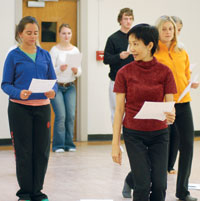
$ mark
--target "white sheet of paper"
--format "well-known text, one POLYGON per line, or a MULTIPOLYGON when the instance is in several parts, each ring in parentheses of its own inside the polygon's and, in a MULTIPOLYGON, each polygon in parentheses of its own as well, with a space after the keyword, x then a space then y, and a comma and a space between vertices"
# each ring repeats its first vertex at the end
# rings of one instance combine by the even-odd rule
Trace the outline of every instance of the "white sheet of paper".
POLYGON ((194 63, 189 65, 191 66, 189 67, 191 71, 196 67, 198 63, 194 63))
POLYGON ((199 75, 198 73, 197 75, 195 75, 191 81, 185 89, 180 96, 178 100, 178 103, 191 89, 192 82, 193 83, 197 82, 199 75))
POLYGON ((53 87, 56 82, 56 80, 47 80, 37 79, 33 78, 30 85, 28 90, 29 90, 33 93, 44 93, 50 91, 53 87))
POLYGON ((77 67, 81 66, 82 57, 82 53, 78 53, 80 54, 67 54, 66 57, 66 62, 65 60, 66 64, 70 67, 68 68, 77 67))
POLYGON ((188 185, 188 189, 191 190, 200 190, 200 184, 189 183, 191 184, 188 185))
POLYGON ((138 112, 134 118, 137 119, 155 119, 163 121, 165 120, 165 116, 164 112, 171 112, 173 109, 175 102, 153 102, 145 101, 142 107, 139 112, 138 112))
POLYGON ((130 52, 130 45, 128 43, 127 52, 130 52))

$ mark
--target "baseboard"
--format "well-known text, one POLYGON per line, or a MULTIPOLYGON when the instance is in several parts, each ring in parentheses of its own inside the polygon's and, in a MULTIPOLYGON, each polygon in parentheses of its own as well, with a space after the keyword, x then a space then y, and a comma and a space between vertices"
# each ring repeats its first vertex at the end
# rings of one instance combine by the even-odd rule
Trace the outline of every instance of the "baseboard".
MULTIPOLYGON (((89 134, 88 137, 88 141, 111 141, 112 139, 112 134, 89 134)), ((4 139, 0 139, 0 146, 8 146, 12 145, 12 140, 8 138, 4 139)), ((200 137, 200 129, 199 131, 195 131, 195 137, 200 137)), ((123 134, 121 137, 122 141, 123 139, 123 134)))
POLYGON ((195 131, 195 137, 200 137, 200 131, 195 131))
MULTIPOLYGON (((112 139, 112 134, 89 134, 88 137, 88 141, 111 141, 112 139)), ((195 131, 195 137, 200 137, 200 129, 199 131, 195 131)), ((123 135, 121 135, 121 139, 123 140, 123 135)))
MULTIPOLYGON (((112 134, 89 134, 88 137, 88 141, 111 141, 112 139, 112 134)), ((123 135, 122 134, 121 139, 123 139, 123 135)))
POLYGON ((10 140, 9 138, 7 139, 0 139, 0 146, 8 146, 12 145, 12 141, 10 137, 10 140))

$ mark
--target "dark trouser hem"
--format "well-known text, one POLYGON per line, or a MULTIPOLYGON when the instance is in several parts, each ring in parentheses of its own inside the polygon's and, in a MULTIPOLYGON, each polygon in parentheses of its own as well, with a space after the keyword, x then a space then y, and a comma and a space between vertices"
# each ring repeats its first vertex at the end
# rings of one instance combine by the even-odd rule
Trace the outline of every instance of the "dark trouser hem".
POLYGON ((133 188, 134 190, 134 184, 133 173, 132 175, 131 170, 126 177, 125 182, 126 180, 126 182, 132 190, 133 188))

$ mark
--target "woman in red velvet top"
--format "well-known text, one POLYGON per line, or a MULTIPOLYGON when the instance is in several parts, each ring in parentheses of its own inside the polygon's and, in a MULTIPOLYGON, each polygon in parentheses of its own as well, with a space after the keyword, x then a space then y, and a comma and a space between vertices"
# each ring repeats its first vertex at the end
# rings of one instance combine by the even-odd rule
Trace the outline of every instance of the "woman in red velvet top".
POLYGON ((167 101, 173 101, 173 94, 176 93, 176 87, 172 72, 168 67, 158 62, 153 56, 158 44, 158 32, 155 27, 145 24, 140 24, 133 27, 128 33, 130 50, 134 57, 134 61, 126 65, 118 71, 115 82, 114 91, 116 94, 116 106, 113 129, 112 156, 114 162, 121 164, 122 156, 120 148, 121 125, 123 120, 123 134, 132 172, 134 172, 133 178, 135 187, 134 188, 133 201, 140 201, 153 201, 164 201, 166 192, 167 180, 167 175, 168 133, 167 124, 173 123, 175 119, 175 111, 166 114, 166 120, 164 121, 149 119, 134 119, 134 116, 138 113, 145 101, 162 102, 163 100, 167 101))

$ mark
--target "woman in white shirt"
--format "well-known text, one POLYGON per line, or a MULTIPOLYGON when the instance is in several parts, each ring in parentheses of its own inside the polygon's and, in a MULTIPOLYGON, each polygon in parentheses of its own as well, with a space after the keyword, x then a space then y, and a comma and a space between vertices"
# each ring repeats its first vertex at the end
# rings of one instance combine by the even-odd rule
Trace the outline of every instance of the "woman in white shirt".
POLYGON ((81 72, 81 66, 72 66, 68 65, 69 55, 80 54, 78 48, 71 44, 72 32, 71 27, 67 24, 62 24, 59 28, 59 33, 60 41, 57 45, 53 46, 50 52, 57 77, 58 91, 55 98, 51 102, 55 115, 54 127, 53 144, 52 148, 54 152, 60 153, 66 151, 76 151, 76 147, 73 142, 74 126, 75 113, 76 103, 76 88, 74 82, 76 77, 80 76, 81 72))

